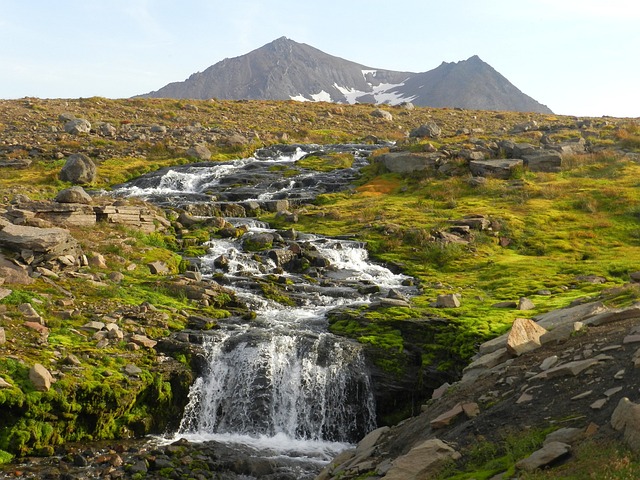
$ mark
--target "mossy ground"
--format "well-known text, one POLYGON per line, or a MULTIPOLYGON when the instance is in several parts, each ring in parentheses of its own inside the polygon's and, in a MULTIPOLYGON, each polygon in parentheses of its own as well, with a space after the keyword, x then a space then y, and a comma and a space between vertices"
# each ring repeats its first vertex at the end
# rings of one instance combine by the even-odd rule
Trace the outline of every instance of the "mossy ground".
MULTIPOLYGON (((521 172, 512 181, 490 180, 480 188, 470 186, 465 175, 453 177, 417 175, 407 177, 386 173, 375 164, 367 169, 355 191, 324 196, 300 215, 296 229, 331 235, 352 235, 367 242, 374 258, 397 267, 418 280, 422 292, 412 300, 412 308, 367 309, 333 320, 332 329, 381 351, 380 366, 389 370, 402 369, 407 337, 400 326, 405 322, 425 320, 432 325, 429 335, 412 341, 421 346, 423 367, 436 367, 456 374, 481 341, 504 332, 516 316, 532 316, 608 290, 612 305, 630 304, 638 298, 637 291, 622 288, 630 272, 640 270, 640 165, 616 150, 640 151, 638 123, 619 119, 595 119, 578 130, 574 118, 509 112, 482 112, 419 108, 412 111, 385 106, 394 116, 393 123, 374 118, 369 105, 339 106, 325 103, 159 100, 89 98, 76 100, 26 99, 0 102, 0 132, 25 146, 4 154, 4 158, 28 158, 35 145, 40 152, 26 169, 2 169, 0 183, 5 204, 18 194, 49 199, 68 184, 57 180, 64 156, 79 151, 91 153, 98 163, 98 180, 88 188, 105 189, 156 168, 193 161, 169 139, 161 141, 107 139, 92 135, 48 134, 60 113, 69 112, 94 122, 111 122, 119 130, 128 125, 165 125, 170 128, 196 124, 218 131, 239 131, 252 140, 243 147, 208 144, 215 160, 244 157, 259 146, 286 141, 293 143, 359 142, 371 135, 419 152, 432 147, 456 151, 474 146, 473 140, 495 141, 503 139, 538 144, 545 131, 554 142, 583 136, 595 149, 611 149, 570 158, 566 169, 558 173, 521 172), (484 214, 495 223, 492 231, 475 233, 468 245, 442 245, 430 241, 430 233, 467 214, 484 214), (431 119, 443 127, 443 138, 429 141, 408 140, 407 132, 431 119), (463 305, 457 309, 436 309, 431 305, 439 293, 460 293, 463 305), (537 308, 526 312, 492 307, 496 302, 516 300, 525 295, 533 300, 537 308), (514 135, 508 133, 515 124, 536 120, 541 129, 514 135), (582 274, 606 277, 602 285, 579 280, 582 274), (463 128, 474 134, 459 133, 463 128)), ((166 380, 153 370, 150 351, 129 352, 120 344, 98 351, 90 340, 75 333, 83 323, 124 306, 150 302, 168 315, 166 321, 144 327, 150 336, 161 336, 184 327, 184 316, 175 312, 192 312, 217 318, 229 314, 223 303, 204 308, 169 288, 165 279, 149 275, 144 263, 163 259, 174 273, 184 268, 174 235, 147 235, 102 225, 73 231, 85 249, 105 254, 109 269, 121 271, 125 277, 120 286, 109 281, 103 271, 85 269, 98 280, 62 278, 55 287, 41 279, 31 285, 18 287, 2 301, 8 334, 19 332, 20 342, 9 342, 3 347, 2 376, 17 388, 2 391, 2 406, 12 413, 3 417, 0 449, 19 453, 45 452, 60 441, 116 436, 145 431, 154 415, 151 403, 170 396, 166 380), (37 362, 54 369, 59 359, 53 352, 71 352, 83 359, 82 367, 55 384, 49 393, 32 392, 25 379, 25 368, 37 362), (23 302, 32 302, 51 329, 47 347, 41 346, 35 333, 26 332, 14 307, 23 302), (68 318, 59 316, 59 303, 67 299, 64 291, 72 291, 81 308, 68 318), (144 372, 136 380, 125 377, 121 371, 125 361, 140 365, 144 372), (131 271, 122 267, 131 264, 139 266, 131 271)), ((319 170, 347 167, 349 158, 316 159, 306 165, 319 170)), ((208 232, 195 231, 187 241, 196 250, 208 232)), ((279 291, 266 284, 267 293, 278 297, 279 291)), ((263 218, 278 224, 274 214, 263 218)), ((0 460, 8 457, 0 450, 0 460)))

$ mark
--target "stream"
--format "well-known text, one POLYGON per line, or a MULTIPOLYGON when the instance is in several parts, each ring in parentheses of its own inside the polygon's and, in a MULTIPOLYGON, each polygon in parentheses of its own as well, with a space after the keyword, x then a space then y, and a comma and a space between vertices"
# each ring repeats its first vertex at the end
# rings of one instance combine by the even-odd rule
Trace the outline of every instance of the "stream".
MULTIPOLYGON (((408 297, 415 293, 406 276, 397 274, 369 260, 365 244, 348 238, 330 238, 312 234, 286 235, 251 217, 226 217, 235 227, 244 226, 247 232, 239 239, 217 239, 207 243, 207 254, 198 260, 200 271, 207 278, 221 279, 256 314, 253 320, 224 322, 205 339, 207 367, 191 388, 188 404, 178 432, 167 438, 167 442, 182 438, 195 442, 212 441, 251 448, 257 457, 281 459, 298 478, 313 478, 325 463, 341 451, 351 446, 376 427, 375 402, 369 375, 359 343, 328 333, 326 314, 337 307, 364 305, 392 294, 408 297), (294 304, 285 305, 266 298, 259 286, 275 276, 294 304), (263 252, 246 251, 244 245, 248 240, 266 237, 274 244, 263 252), (300 266, 300 251, 307 255, 308 262, 300 266)), ((135 196, 160 205, 198 212, 212 211, 218 208, 236 211, 228 205, 250 205, 273 210, 272 202, 287 200, 292 206, 311 201, 319 194, 335 192, 349 188, 373 147, 354 145, 324 147, 282 145, 259 150, 253 157, 229 162, 205 162, 163 169, 143 176, 116 189, 116 195, 135 196), (356 159, 352 168, 323 173, 306 170, 297 166, 296 161, 315 150, 352 152, 356 159)))

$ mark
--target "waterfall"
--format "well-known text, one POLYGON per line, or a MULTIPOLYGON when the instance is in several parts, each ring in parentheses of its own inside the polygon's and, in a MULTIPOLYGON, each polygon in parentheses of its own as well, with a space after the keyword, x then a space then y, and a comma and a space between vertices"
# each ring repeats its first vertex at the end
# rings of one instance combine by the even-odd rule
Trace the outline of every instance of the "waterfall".
MULTIPOLYGON (((322 260, 321 266, 302 272, 277 266, 268 254, 242 251, 242 239, 214 239, 207 245, 208 254, 200 259, 202 273, 208 278, 224 277, 226 285, 256 313, 256 319, 225 326, 224 319, 203 346, 207 352, 207 369, 192 387, 178 436, 194 440, 213 440, 263 445, 275 454, 327 459, 375 428, 375 402, 360 344, 328 333, 326 314, 338 306, 368 304, 394 289, 408 293, 411 287, 404 286, 406 278, 370 261, 365 246, 356 241, 301 234, 294 250, 304 249, 322 260), (296 306, 285 306, 261 296, 258 284, 275 275, 283 278, 296 306), (223 267, 217 261, 222 255, 225 259, 223 267)), ((287 156, 274 147, 251 158, 230 162, 216 162, 170 168, 145 176, 119 188, 120 195, 138 196, 165 204, 184 200, 189 193, 192 201, 203 201, 202 195, 222 195, 235 188, 233 196, 244 200, 271 198, 287 195, 298 198, 325 192, 328 185, 346 187, 357 173, 357 168, 327 174, 305 171, 284 181, 275 165, 290 166, 305 153, 301 148, 287 147, 287 156)), ((278 234, 266 224, 250 218, 229 218, 233 224, 246 226, 251 234, 255 232, 278 234)), ((281 249, 293 248, 293 241, 282 241, 281 249)), ((358 156, 358 165, 365 163, 364 156, 358 156)))

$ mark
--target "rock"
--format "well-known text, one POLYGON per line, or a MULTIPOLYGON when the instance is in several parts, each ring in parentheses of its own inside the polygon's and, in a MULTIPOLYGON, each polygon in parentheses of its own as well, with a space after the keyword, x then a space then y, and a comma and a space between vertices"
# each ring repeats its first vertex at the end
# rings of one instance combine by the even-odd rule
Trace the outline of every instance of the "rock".
POLYGON ((131 336, 131 342, 137 345, 142 346, 148 348, 153 348, 158 343, 154 340, 150 339, 144 335, 140 335, 136 334, 131 336))
POLYGON ((37 391, 48 391, 51 387, 54 380, 51 374, 42 364, 36 363, 29 371, 29 380, 33 383, 34 387, 37 391))
POLYGON ((449 410, 440 415, 434 419, 430 421, 430 426, 434 429, 438 429, 443 428, 449 425, 464 412, 460 402, 453 407, 449 410))
POLYGON ((163 125, 159 125, 155 124, 150 127, 150 131, 153 133, 166 133, 167 131, 167 127, 163 125))
POLYGON ((535 309, 535 305, 532 301, 525 297, 521 297, 519 300, 517 307, 518 310, 531 310, 535 309))
POLYGON ((548 370, 558 363, 558 356, 556 355, 552 355, 552 356, 545 358, 541 364, 540 363, 540 368, 543 372, 544 371, 548 370))
POLYGON ((436 173, 439 159, 441 158, 440 154, 434 153, 422 153, 400 152, 389 152, 377 157, 376 162, 380 163, 388 170, 393 173, 409 173, 426 171, 436 173))
POLYGON ((591 367, 599 363, 599 360, 595 359, 578 360, 566 363, 550 369, 538 375, 537 378, 545 378, 549 379, 564 376, 576 376, 591 367))
POLYGON ((437 400, 441 398, 451 386, 452 385, 447 382, 445 382, 439 387, 433 391, 431 399, 432 398, 433 400, 437 400))
POLYGON ((116 283, 120 283, 125 279, 124 275, 120 272, 114 271, 116 272, 110 272, 108 276, 108 277, 112 282, 116 283))
MULTIPOLYGON (((0 278, 3 278, 5 284, 29 285, 33 283, 34 279, 30 277, 27 270, 6 259, 2 253, 0 253, 0 278)), ((6 291, 8 289, 2 289, 6 291)), ((1 294, 0 298, 3 298, 1 294)))
POLYGON ((64 364, 72 366, 81 366, 82 363, 78 357, 71 353, 69 353, 62 361, 64 364))
POLYGON ((165 275, 169 273, 170 273, 170 271, 168 267, 165 262, 159 261, 155 261, 147 264, 147 268, 148 267, 151 274, 156 275, 165 275))
POLYGON ((540 449, 532 454, 528 457, 516 463, 516 468, 524 471, 531 472, 549 465, 567 456, 571 450, 571 446, 565 443, 556 441, 552 441, 547 443, 540 449))
POLYGON ((73 238, 68 230, 57 228, 41 228, 10 224, 4 227, 0 232, 0 246, 19 253, 22 255, 27 251, 32 257, 30 263, 34 266, 44 262, 55 260, 63 256, 69 255, 73 258, 77 258, 81 252, 78 242, 73 238))
POLYGON ((1 287, 0 288, 0 300, 9 296, 12 292, 12 290, 1 287))
POLYGON ((556 151, 550 150, 540 150, 530 154, 523 155, 524 165, 528 170, 535 172, 559 172, 562 170, 563 162, 563 158, 561 154, 556 151))
POLYGON ((552 311, 545 314, 535 316, 533 319, 541 326, 549 330, 554 329, 563 325, 572 325, 577 321, 583 321, 588 318, 607 311, 607 309, 602 302, 598 301, 552 311))
POLYGON ((106 269, 107 267, 106 261, 104 256, 102 254, 93 252, 89 257, 88 255, 88 265, 95 268, 106 269))
POLYGON ((142 373, 142 369, 133 364, 129 364, 124 367, 125 374, 126 373, 131 376, 138 376, 142 373))
POLYGON ((640 283, 640 271, 636 271, 629 274, 630 279, 631 281, 636 283, 640 283))
POLYGON ((115 137, 117 132, 116 128, 110 123, 101 123, 98 127, 98 133, 103 136, 108 137, 115 137))
POLYGON ((42 319, 41 317, 31 304, 27 303, 23 303, 18 306, 18 309, 26 320, 34 322, 41 323, 42 319))
POLYGON ((370 113, 371 116, 378 118, 380 118, 386 121, 393 121, 393 115, 389 112, 385 110, 378 108, 370 113))
POLYGON ((494 159, 492 160, 478 160, 470 161, 469 166, 471 172, 474 176, 489 177, 501 179, 510 179, 518 169, 523 167, 523 159, 494 159))
POLYGON ((106 326, 104 322, 95 321, 91 321, 86 323, 81 327, 79 327, 83 330, 86 330, 92 332, 97 332, 103 330, 106 326))
POLYGON ((410 132, 409 136, 413 138, 427 138, 438 139, 442 134, 442 130, 435 122, 431 121, 422 125, 415 129, 410 132))
POLYGON ((589 319, 584 320, 584 324, 588 326, 599 326, 632 318, 640 318, 640 305, 633 305, 633 306, 601 313, 588 318, 589 319))
POLYGON ((12 385, 5 380, 4 378, 0 377, 0 389, 13 388, 13 385, 12 385))
POLYGON ((77 118, 68 120, 65 124, 64 127, 65 132, 73 135, 86 134, 90 133, 91 127, 90 122, 85 119, 77 118))
POLYGON ((74 186, 60 191, 55 198, 55 202, 62 203, 72 203, 85 204, 89 205, 93 201, 91 197, 82 187, 78 186, 74 186))
POLYGON ((198 144, 191 147, 187 150, 186 155, 193 158, 200 160, 210 160, 212 155, 211 151, 207 147, 207 146, 202 144, 198 144))
POLYGON ((44 337, 47 337, 49 333, 49 329, 39 321, 28 321, 23 323, 24 326, 39 333, 44 337))
POLYGON ((461 455, 451 447, 439 439, 429 439, 412 448, 408 453, 395 459, 390 468, 384 476, 385 480, 424 480, 430 478, 434 478, 443 466, 449 462, 459 459, 461 455))
POLYGON ((529 319, 521 318, 516 318, 513 323, 510 331, 507 337, 507 349, 511 354, 519 356, 525 353, 536 349, 541 346, 540 337, 548 331, 536 323, 529 319))
POLYGON ((617 431, 622 431, 626 443, 636 453, 640 452, 640 404, 633 403, 628 398, 624 397, 619 402, 611 417, 611 426, 617 431))
POLYGON ((521 133, 533 130, 536 130, 538 126, 537 122, 533 120, 530 121, 521 123, 514 125, 511 131, 513 133, 521 133))
POLYGON ((438 295, 435 305, 438 308, 457 308, 461 306, 460 301, 457 295, 453 294, 444 294, 442 295, 438 295))
POLYGON ((5 344, 6 342, 6 335, 4 327, 0 327, 0 345, 5 344))
POLYGON ((94 182, 97 176, 97 169, 95 163, 87 156, 81 153, 77 153, 69 156, 65 164, 62 168, 59 175, 60 180, 69 182, 73 184, 88 184, 94 182))

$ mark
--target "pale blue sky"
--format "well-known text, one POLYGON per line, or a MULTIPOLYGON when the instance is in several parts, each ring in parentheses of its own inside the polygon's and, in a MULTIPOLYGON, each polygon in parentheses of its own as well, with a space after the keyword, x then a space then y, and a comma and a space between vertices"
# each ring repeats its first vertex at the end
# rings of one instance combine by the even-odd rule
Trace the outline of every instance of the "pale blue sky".
POLYGON ((242 55, 282 36, 316 47, 324 52, 375 68, 419 72, 435 68, 443 61, 460 61, 477 54, 524 92, 560 114, 584 116, 640 116, 640 3, 636 0, 405 0, 388 1, 334 0, 307 2, 288 0, 33 0, 0 0, 0 98, 72 98, 96 96, 121 98, 156 90, 172 81, 179 81, 225 58, 242 55))

